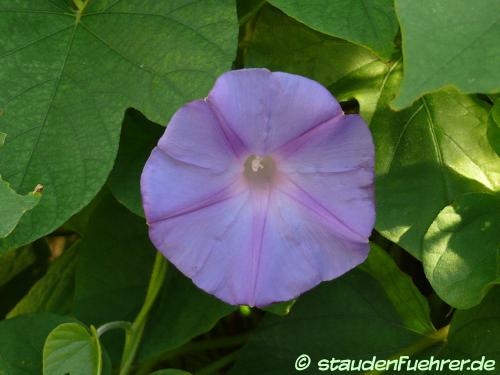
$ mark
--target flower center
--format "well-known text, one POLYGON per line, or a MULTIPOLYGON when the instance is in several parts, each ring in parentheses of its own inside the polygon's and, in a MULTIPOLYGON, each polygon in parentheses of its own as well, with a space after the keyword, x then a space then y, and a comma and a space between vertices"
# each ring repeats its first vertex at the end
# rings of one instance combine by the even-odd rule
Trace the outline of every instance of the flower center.
POLYGON ((266 187, 273 183, 274 178, 275 180, 277 170, 275 161, 269 156, 261 157, 263 156, 250 155, 246 160, 244 164, 244 175, 248 183, 253 187, 266 187))

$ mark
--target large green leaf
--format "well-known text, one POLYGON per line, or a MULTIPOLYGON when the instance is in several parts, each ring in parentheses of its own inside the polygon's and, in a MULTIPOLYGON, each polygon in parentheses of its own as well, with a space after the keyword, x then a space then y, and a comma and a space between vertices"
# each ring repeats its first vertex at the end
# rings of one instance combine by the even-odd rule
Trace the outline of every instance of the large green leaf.
POLYGON ((466 93, 473 93, 477 92, 492 93, 500 90, 500 43, 500 2, 496 0, 476 0, 472 2, 468 0, 396 0, 396 10, 401 26, 404 61, 404 75, 399 96, 394 102, 395 107, 403 108, 409 105, 422 95, 451 85, 466 93))
POLYGON ((140 177, 145 164, 152 150, 156 145, 160 137, 165 129, 157 124, 147 120, 142 114, 134 110, 128 110, 125 116, 117 158, 109 179, 109 184, 112 192, 117 199, 134 213, 140 216, 144 216, 140 187, 140 177))
POLYGON ((421 248, 424 235, 438 213, 459 195, 466 192, 496 190, 500 187, 500 159, 491 148, 486 135, 487 130, 488 106, 479 100, 450 91, 439 92, 424 97, 408 109, 398 112, 392 111, 388 104, 394 96, 401 76, 401 70, 398 65, 388 77, 370 125, 373 133, 377 156, 376 163, 377 229, 386 237, 399 244, 418 258, 421 258, 421 248))
POLYGON ((101 375, 103 366, 101 349, 99 340, 94 329, 91 332, 85 327, 79 323, 63 323, 50 332, 45 342, 43 350, 43 375, 65 374, 78 375, 101 375))
POLYGON ((281 9, 290 16, 321 32, 367 47, 385 59, 389 59, 393 53, 394 47, 393 41, 399 28, 394 11, 392 0, 309 0, 305 1, 299 0, 270 0, 270 3, 281 9))
POLYGON ((0 153, 0 170, 16 191, 26 194, 39 182, 45 186, 44 194, 38 206, 23 218, 15 232, 4 241, 1 248, 8 249, 27 243, 55 229, 92 199, 103 184, 112 167, 118 146, 120 127, 125 109, 133 105, 156 122, 166 123, 172 113, 184 102, 205 96, 217 76, 230 67, 235 55, 237 31, 236 12, 234 0, 178 1, 134 0, 124 1, 99 0, 79 1, 84 9, 74 11, 70 1, 22 0, 0 0, 0 33, 9 37, 0 39, 0 107, 3 114, 0 118, 0 129, 10 135, 0 153))
POLYGON ((74 321, 74 319, 57 315, 46 313, 31 314, 6 320, 0 321, 0 374, 11 375, 15 375, 42 374, 42 355, 43 347, 46 337, 54 328, 60 324, 74 321))
POLYGON ((8 318, 24 314, 38 312, 50 312, 62 314, 69 313, 72 307, 72 302, 74 291, 74 282, 76 265, 78 257, 78 243, 64 252, 60 257, 56 259, 47 272, 40 280, 36 282, 30 290, 7 315, 8 318))
POLYGON ((323 358, 331 358, 370 359, 375 355, 382 359, 393 355, 423 337, 406 326, 399 316, 377 281, 364 272, 355 270, 337 279, 323 284, 304 295, 297 301, 290 314, 284 317, 270 316, 264 320, 259 330, 254 333, 248 345, 242 349, 235 366, 229 374, 291 374, 295 372, 294 363, 301 353, 309 355, 312 361, 311 370, 304 373, 315 373, 317 361, 323 358))
POLYGON ((435 290, 448 304, 460 308, 469 308, 479 303, 490 287, 494 284, 500 282, 500 197, 490 194, 477 193, 462 195, 440 212, 426 233, 423 246, 423 261, 427 277, 435 290))
POLYGON ((328 86, 347 74, 377 59, 374 55, 367 50, 344 40, 331 37, 313 30, 285 15, 274 7, 266 6, 260 11, 252 36, 247 42, 245 56, 245 67, 266 67, 274 71, 282 71, 306 76, 328 86))
MULTIPOLYGON (((107 322, 117 320, 133 320, 143 303, 154 259, 155 250, 149 240, 147 226, 144 219, 135 215, 117 202, 108 194, 94 211, 85 238, 81 241, 79 262, 77 267, 74 309, 76 316, 86 323, 98 326, 107 322)), ((193 286, 194 285, 171 265, 167 271, 166 282, 160 294, 158 304, 149 317, 139 355, 142 358, 155 356, 161 352, 172 349, 185 343, 193 337, 210 330, 219 319, 234 309, 193 286)), ((115 333, 111 332, 103 338, 113 357, 119 355, 118 337, 105 341, 115 333)))
MULTIPOLYGON (((89 325, 99 326, 110 321, 121 320, 133 321, 144 301, 148 282, 154 259, 154 250, 148 239, 147 229, 145 221, 132 213, 113 199, 109 191, 101 200, 93 211, 89 221, 85 236, 80 243, 80 253, 76 273, 75 284, 74 313, 80 320, 89 325)), ((111 331, 103 337, 104 343, 113 359, 118 359, 121 353, 120 341, 123 336, 122 332, 111 331)))
POLYGON ((359 267, 367 272, 381 284, 389 299, 397 311, 402 320, 407 327, 415 331, 423 334, 427 334, 436 331, 430 318, 430 309, 427 301, 414 284, 410 276, 401 271, 391 256, 377 245, 372 242, 371 249, 367 260, 359 267))

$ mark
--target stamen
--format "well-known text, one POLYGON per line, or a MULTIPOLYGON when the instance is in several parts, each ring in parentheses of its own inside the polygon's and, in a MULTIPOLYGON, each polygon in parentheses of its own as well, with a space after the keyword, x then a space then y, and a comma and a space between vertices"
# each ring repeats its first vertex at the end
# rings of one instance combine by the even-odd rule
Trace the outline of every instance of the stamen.
POLYGON ((275 180, 277 175, 277 171, 276 164, 273 159, 269 156, 262 156, 250 155, 246 160, 244 164, 244 175, 247 181, 252 187, 257 188, 266 188, 273 184, 275 180))
POLYGON ((262 164, 263 158, 259 156, 255 156, 253 160, 251 162, 251 168, 253 172, 258 172, 259 170, 264 168, 264 165, 262 164))

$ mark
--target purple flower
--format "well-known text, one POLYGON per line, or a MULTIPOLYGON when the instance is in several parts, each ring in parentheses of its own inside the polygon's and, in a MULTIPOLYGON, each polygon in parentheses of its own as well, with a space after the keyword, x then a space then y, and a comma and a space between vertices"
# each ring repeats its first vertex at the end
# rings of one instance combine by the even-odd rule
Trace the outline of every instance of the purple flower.
POLYGON ((375 216, 373 183, 374 148, 370 131, 359 115, 344 115, 337 101, 325 88, 316 82, 300 76, 263 69, 246 69, 224 73, 217 81, 207 98, 189 103, 176 112, 145 166, 141 180, 143 202, 152 242, 173 264, 204 290, 231 304, 262 306, 279 301, 290 300, 321 282, 340 276, 365 260, 369 250, 368 238, 373 228, 375 216))

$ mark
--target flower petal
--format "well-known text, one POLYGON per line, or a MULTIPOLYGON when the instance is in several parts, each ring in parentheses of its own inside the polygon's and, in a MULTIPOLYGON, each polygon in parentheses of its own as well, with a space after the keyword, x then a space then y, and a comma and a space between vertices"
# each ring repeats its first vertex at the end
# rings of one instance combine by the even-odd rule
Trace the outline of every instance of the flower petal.
POLYGON ((296 297, 320 283, 338 277, 363 262, 367 257, 369 250, 369 242, 358 242, 337 234, 337 228, 328 220, 303 206, 284 194, 275 192, 270 204, 267 219, 267 224, 264 232, 257 279, 254 292, 256 306, 262 306, 279 301, 286 301, 296 297))
POLYGON ((252 233, 252 212, 249 208, 249 191, 243 191, 228 199, 197 210, 156 222, 150 225, 150 237, 155 246, 180 270, 194 281, 197 286, 231 304, 248 304, 251 299, 252 285, 250 266, 252 255, 250 250, 252 233))
POLYGON ((248 190, 239 193, 231 198, 192 212, 157 222, 150 226, 150 237, 157 248, 186 275, 192 278, 197 286, 231 304, 243 304, 255 306, 263 306, 276 302, 292 299, 324 280, 329 280, 346 272, 363 261, 368 253, 368 243, 353 241, 336 234, 336 228, 322 216, 312 212, 284 194, 276 191, 265 194, 248 190))
POLYGON ((360 237, 368 238, 373 228, 375 220, 374 184, 374 147, 370 131, 360 116, 356 115, 349 115, 337 120, 325 123, 300 137, 295 139, 277 151, 276 157, 279 161, 280 169, 290 183, 288 187, 295 192, 290 194, 302 196, 302 200, 314 201, 310 206, 319 207, 329 212, 339 220, 345 229, 360 237))
POLYGON ((190 211, 227 199, 234 194, 237 188, 239 173, 226 170, 220 171, 187 163, 174 158, 157 146, 152 152, 144 168, 141 178, 141 188, 144 210, 148 224, 190 211))
POLYGON ((221 120, 230 131, 239 137, 250 153, 261 155, 266 155, 276 148, 314 127, 334 117, 342 115, 341 109, 337 101, 322 85, 305 77, 279 72, 271 72, 266 69, 247 69, 227 72, 218 79, 207 100, 211 103, 221 120))
POLYGON ((233 144, 226 136, 217 118, 211 108, 205 100, 196 100, 185 105, 176 112, 170 121, 166 131, 159 141, 157 146, 173 158, 186 163, 220 171, 236 166, 235 154, 238 151, 233 148, 239 146, 233 144))

